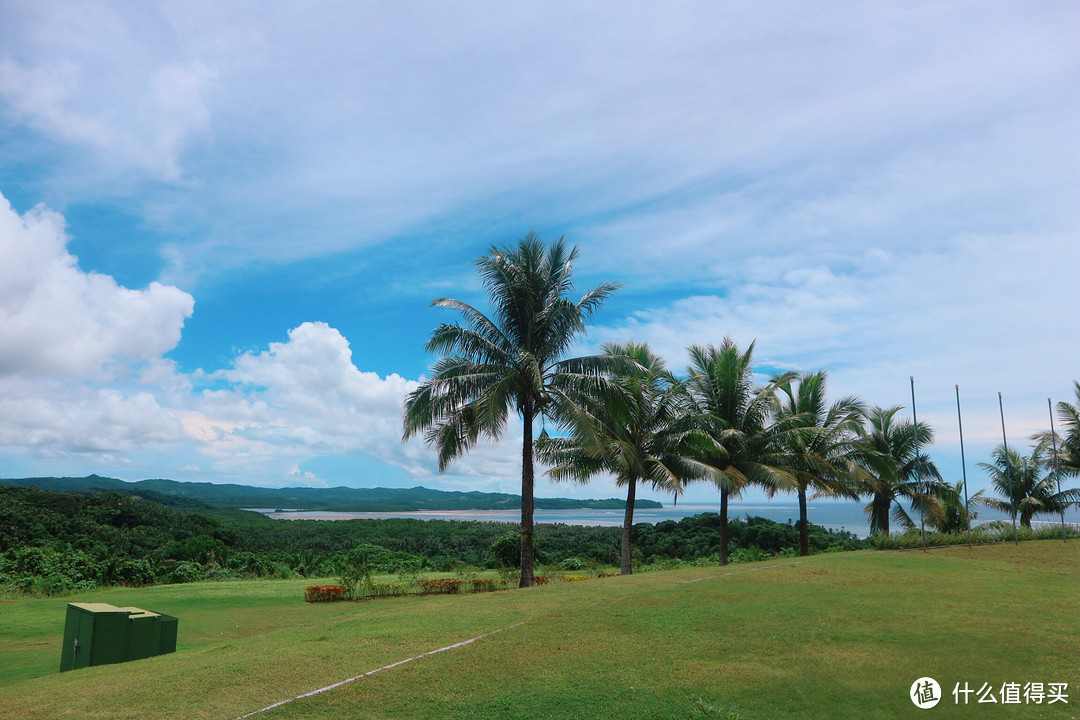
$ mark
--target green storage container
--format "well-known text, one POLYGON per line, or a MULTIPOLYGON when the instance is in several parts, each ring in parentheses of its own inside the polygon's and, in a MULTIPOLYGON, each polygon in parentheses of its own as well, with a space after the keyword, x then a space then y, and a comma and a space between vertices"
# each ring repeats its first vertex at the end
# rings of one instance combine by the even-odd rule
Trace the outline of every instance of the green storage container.
POLYGON ((126 660, 136 660, 160 654, 160 633, 159 614, 132 607, 120 608, 129 612, 128 619, 128 632, 126 660))
POLYGON ((135 660, 176 651, 177 618, 132 607, 119 608, 105 603, 69 603, 67 611, 60 672, 91 666, 135 660))
POLYGON ((177 639, 178 619, 174 616, 159 613, 160 639, 159 654, 163 654, 175 652, 177 639))

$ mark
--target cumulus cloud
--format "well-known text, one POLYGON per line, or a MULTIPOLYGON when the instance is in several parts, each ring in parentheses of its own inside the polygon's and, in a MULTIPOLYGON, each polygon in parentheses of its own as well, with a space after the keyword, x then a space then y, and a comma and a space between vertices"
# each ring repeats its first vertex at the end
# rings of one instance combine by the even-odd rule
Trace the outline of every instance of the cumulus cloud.
POLYGON ((20 216, 0 194, 0 316, 0 446, 43 456, 78 454, 107 456, 153 445, 181 442, 186 438, 176 415, 161 405, 155 393, 183 386, 171 362, 161 356, 176 346, 185 320, 192 314, 194 298, 179 289, 152 282, 145 290, 124 289, 112 277, 82 271, 68 250, 63 217, 40 206, 20 216))
POLYGON ((67 381, 0 377, 0 447, 39 458, 55 458, 76 456, 93 457, 101 462, 121 466, 127 463, 126 455, 153 446, 176 446, 186 443, 186 436, 176 414, 166 407, 162 407, 151 391, 93 387, 67 381))
POLYGON ((123 288, 110 276, 82 271, 68 250, 63 217, 40 206, 20 216, 0 194, 0 254, 5 260, 0 266, 0 375, 84 377, 107 377, 128 365, 154 361, 176 346, 185 320, 193 314, 194 298, 180 289, 154 282, 142 291, 123 288))
MULTIPOLYGON (((111 276, 83 271, 68 250, 63 217, 40 206, 20 216, 1 195, 0 199, 0 302, 0 448, 37 459, 70 456, 91 457, 108 466, 121 467, 147 448, 159 448, 159 459, 182 476, 200 480, 200 466, 215 479, 318 484, 325 481, 299 465, 307 459, 328 456, 364 457, 395 466, 418 478, 437 474, 435 457, 422 441, 401 444, 401 405, 417 382, 392 374, 385 377, 356 368, 348 340, 336 329, 322 322, 306 322, 289 331, 287 341, 270 343, 265 351, 242 353, 225 369, 184 374, 165 355, 178 344, 185 321, 193 312, 194 298, 181 290, 155 282, 141 291, 122 287, 111 276), (187 470, 168 456, 185 455, 187 470), (189 461, 201 455, 206 463, 189 461)), ((496 478, 515 475, 516 452, 511 444, 485 444, 453 469, 458 476, 496 478)))
POLYGON ((337 330, 322 322, 307 322, 289 331, 288 342, 271 343, 266 351, 238 356, 232 367, 209 375, 207 379, 227 382, 229 389, 204 389, 183 421, 190 434, 202 441, 211 453, 234 456, 280 454, 290 456, 320 454, 366 454, 403 464, 408 460, 401 447, 401 405, 406 395, 417 383, 392 374, 384 378, 375 373, 360 371, 353 363, 349 343, 337 330))

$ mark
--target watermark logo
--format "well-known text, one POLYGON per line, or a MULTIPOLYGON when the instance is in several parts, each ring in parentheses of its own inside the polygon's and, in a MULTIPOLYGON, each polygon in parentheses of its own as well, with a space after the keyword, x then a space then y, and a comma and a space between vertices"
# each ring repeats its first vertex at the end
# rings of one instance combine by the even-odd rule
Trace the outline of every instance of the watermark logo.
POLYGON ((942 696, 940 686, 937 681, 929 677, 923 677, 916 680, 911 686, 910 695, 913 703, 920 709, 927 709, 935 707, 940 701, 942 696))
MULTIPOLYGON (((1000 705, 1021 704, 1052 705, 1058 703, 1069 705, 1068 682, 1003 682, 999 687, 987 682, 974 685, 967 681, 955 683, 951 692, 955 705, 982 704, 996 704, 1000 705)), ((930 677, 921 677, 910 686, 909 696, 915 706, 921 709, 933 708, 943 699, 941 687, 937 681, 930 677)))

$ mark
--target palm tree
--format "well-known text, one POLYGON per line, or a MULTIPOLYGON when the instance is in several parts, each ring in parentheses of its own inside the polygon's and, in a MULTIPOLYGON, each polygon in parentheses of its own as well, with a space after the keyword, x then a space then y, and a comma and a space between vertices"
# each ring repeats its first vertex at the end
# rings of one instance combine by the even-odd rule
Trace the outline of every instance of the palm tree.
POLYGON ((532 231, 514 247, 491 247, 488 254, 475 261, 492 309, 492 318, 466 303, 448 298, 437 299, 431 304, 460 311, 467 325, 443 324, 436 328, 426 346, 428 352, 444 355, 432 366, 432 377, 409 395, 403 408, 404 440, 423 431, 427 442, 436 446, 440 470, 474 446, 481 434, 497 440, 504 432, 510 408, 518 414, 523 424, 521 514, 521 587, 534 585, 534 484, 533 425, 536 418, 550 413, 567 400, 568 392, 602 384, 602 373, 617 364, 609 355, 562 359, 576 336, 584 331, 584 323, 620 285, 607 282, 584 294, 576 304, 564 296, 573 289, 572 264, 577 256, 577 247, 568 250, 563 237, 547 247, 532 231))
POLYGON ((771 424, 776 388, 791 376, 782 374, 761 388, 753 382, 752 358, 754 343, 742 354, 729 336, 719 346, 692 346, 688 349, 691 359, 687 382, 692 423, 696 426, 694 457, 720 489, 720 565, 726 564, 728 555, 728 496, 737 496, 751 483, 774 489, 794 486, 795 477, 788 469, 792 460, 785 444, 788 434, 799 429, 789 420, 771 424))
POLYGON ((865 411, 861 401, 853 396, 844 397, 828 405, 826 397, 826 371, 820 371, 789 378, 780 384, 776 417, 790 420, 808 432, 788 434, 789 448, 794 456, 793 472, 799 505, 800 555, 809 556, 807 493, 812 487, 818 496, 857 496, 853 489, 855 479, 860 470, 853 460, 858 450, 857 443, 862 431, 862 418, 865 411))
POLYGON ((625 344, 606 344, 601 348, 609 355, 632 359, 635 364, 621 368, 612 375, 611 390, 601 397, 591 396, 576 398, 574 403, 561 406, 567 411, 559 419, 571 431, 568 437, 541 437, 536 446, 541 459, 553 466, 548 473, 553 479, 586 482, 597 473, 612 473, 618 485, 628 488, 621 541, 621 571, 624 576, 632 573, 631 536, 636 489, 639 482, 650 482, 654 488, 679 493, 685 482, 701 475, 700 470, 685 456, 685 432, 676 427, 681 418, 677 380, 666 370, 663 359, 651 352, 647 345, 630 342, 625 344))
POLYGON ((968 498, 966 506, 963 499, 964 487, 963 481, 959 481, 954 485, 944 485, 945 490, 940 497, 943 515, 940 523, 935 520, 933 524, 936 529, 944 533, 957 533, 967 531, 971 521, 976 519, 978 515, 977 506, 983 503, 984 490, 980 490, 968 498))
POLYGON ((1064 435, 1058 449, 1059 471, 1065 474, 1074 475, 1080 475, 1080 382, 1074 381, 1075 404, 1063 401, 1057 404, 1058 415, 1062 423, 1064 435))
POLYGON ((943 520, 940 504, 937 500, 935 490, 940 487, 941 477, 934 463, 922 452, 922 448, 933 443, 933 429, 921 421, 917 427, 909 420, 896 421, 895 417, 902 407, 883 408, 875 406, 866 415, 866 433, 860 443, 857 462, 866 471, 859 483, 859 495, 869 495, 870 501, 864 508, 870 519, 871 535, 883 534, 888 535, 890 531, 890 517, 909 529, 914 523, 899 501, 907 499, 912 509, 935 521, 943 520))
POLYGON ((1004 512, 1014 519, 1018 517, 1021 526, 1030 528, 1033 515, 1047 513, 1060 514, 1070 506, 1080 501, 1080 489, 1056 490, 1053 472, 1043 473, 1049 466, 1047 460, 1048 446, 1045 440, 1034 445, 1031 455, 1026 457, 1013 450, 1006 450, 999 444, 992 453, 993 463, 979 463, 978 465, 987 472, 994 488, 1003 498, 987 498, 982 501, 987 506, 1004 512))

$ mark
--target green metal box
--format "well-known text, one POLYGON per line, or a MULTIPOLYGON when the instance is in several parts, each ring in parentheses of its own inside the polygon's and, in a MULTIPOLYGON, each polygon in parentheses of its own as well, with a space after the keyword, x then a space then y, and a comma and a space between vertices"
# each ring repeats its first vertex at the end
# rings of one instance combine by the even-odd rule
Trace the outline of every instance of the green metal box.
POLYGON ((176 646, 177 618, 132 607, 119 608, 105 603, 69 603, 67 610, 60 672, 91 666, 135 660, 175 651, 176 646))
POLYGON ((175 652, 177 639, 178 619, 174 616, 159 613, 160 639, 159 654, 163 654, 175 652))
POLYGON ((127 652, 124 660, 136 660, 160 654, 160 633, 159 614, 132 607, 128 607, 120 609, 129 611, 128 622, 127 652))

